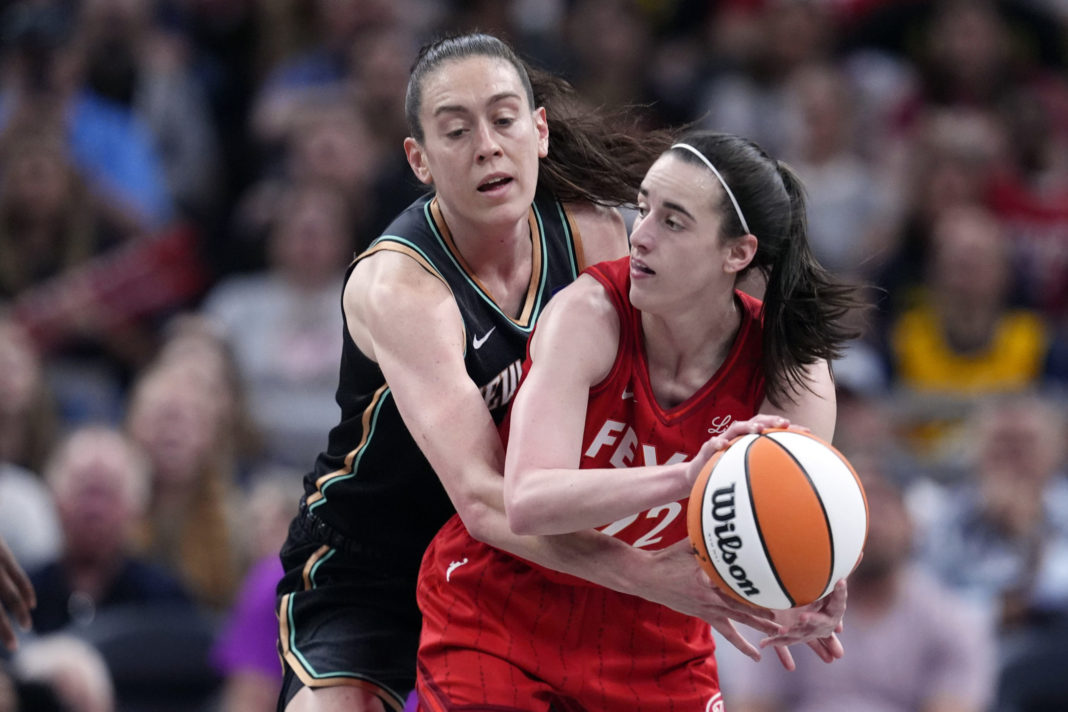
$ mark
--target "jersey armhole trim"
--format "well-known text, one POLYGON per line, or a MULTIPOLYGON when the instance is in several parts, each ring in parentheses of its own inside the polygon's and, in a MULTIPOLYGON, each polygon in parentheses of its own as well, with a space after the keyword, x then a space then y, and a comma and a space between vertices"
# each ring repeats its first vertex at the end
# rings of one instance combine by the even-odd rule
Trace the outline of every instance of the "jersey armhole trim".
POLYGON ((575 272, 576 276, 588 267, 584 253, 581 231, 568 206, 561 202, 560 206, 568 228, 572 236, 571 243, 575 261, 575 272))
MULTIPOLYGON (((379 238, 366 250, 354 259, 354 263, 380 252, 388 251, 406 255, 415 261, 427 272, 442 283, 456 302, 456 297, 452 288, 444 277, 433 265, 430 261, 419 249, 403 238, 391 235, 387 235, 379 238)), ((461 318, 462 339, 465 346, 467 341, 467 334, 466 323, 461 318)))

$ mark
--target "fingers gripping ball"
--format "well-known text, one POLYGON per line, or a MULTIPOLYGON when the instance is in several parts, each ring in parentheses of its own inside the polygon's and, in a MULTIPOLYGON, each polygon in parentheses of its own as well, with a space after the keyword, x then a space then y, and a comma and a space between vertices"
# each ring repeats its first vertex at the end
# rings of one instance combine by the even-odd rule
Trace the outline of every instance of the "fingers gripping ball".
POLYGON ((850 463, 831 445, 805 432, 781 429, 739 436, 707 462, 694 484, 688 504, 688 533, 702 568, 721 589, 735 599, 764 608, 785 609, 808 604, 829 594, 836 582, 849 574, 859 560, 867 534, 868 512, 864 490, 850 463))

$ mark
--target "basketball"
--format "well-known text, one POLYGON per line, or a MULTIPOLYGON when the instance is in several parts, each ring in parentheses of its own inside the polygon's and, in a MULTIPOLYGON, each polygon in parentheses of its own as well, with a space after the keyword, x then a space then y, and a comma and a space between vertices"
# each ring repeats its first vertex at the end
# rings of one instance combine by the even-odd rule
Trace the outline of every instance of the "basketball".
POLYGON ((868 511, 864 490, 851 464, 833 446, 808 433, 790 429, 773 429, 738 437, 708 461, 694 483, 688 505, 687 522, 689 537, 701 566, 722 591, 740 601, 768 609, 786 609, 811 603, 829 594, 836 582, 849 574, 860 559, 867 533, 868 511))

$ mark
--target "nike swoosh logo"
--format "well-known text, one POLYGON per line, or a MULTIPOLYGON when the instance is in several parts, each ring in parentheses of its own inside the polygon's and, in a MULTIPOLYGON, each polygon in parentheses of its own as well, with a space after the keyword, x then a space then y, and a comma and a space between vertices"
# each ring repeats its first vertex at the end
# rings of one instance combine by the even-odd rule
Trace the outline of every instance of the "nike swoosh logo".
POLYGON ((622 394, 622 399, 626 399, 633 398, 634 394, 632 389, 626 389, 622 394))
POLYGON ((480 349, 489 337, 495 330, 496 327, 493 327, 481 337, 474 337, 472 341, 473 348, 476 350, 480 349))

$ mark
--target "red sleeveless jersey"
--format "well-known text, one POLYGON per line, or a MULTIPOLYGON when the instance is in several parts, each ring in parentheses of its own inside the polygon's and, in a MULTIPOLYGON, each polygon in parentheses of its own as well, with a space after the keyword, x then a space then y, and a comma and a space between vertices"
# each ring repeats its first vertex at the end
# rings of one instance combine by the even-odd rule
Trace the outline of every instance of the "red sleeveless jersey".
MULTIPOLYGON (((586 272, 602 283, 620 315, 620 347, 611 372, 603 382, 590 391, 580 468, 627 467, 667 464, 691 459, 707 439, 725 431, 732 422, 756 416, 765 394, 762 360, 761 302, 741 292, 735 292, 741 308, 741 324, 731 350, 713 378, 687 400, 669 409, 658 405, 650 385, 639 312, 629 304, 629 258, 593 266, 586 272)), ((640 548, 659 549, 687 538, 685 500, 660 506, 604 526, 600 529, 640 548)))
MULTIPOLYGON (((441 712, 472 705, 504 710, 583 710, 587 712, 666 712, 679 709, 723 710, 709 624, 660 605, 532 564, 473 539, 455 515, 434 538, 424 557, 417 594, 423 618, 417 686, 422 709, 441 712)), ((722 432, 731 422, 755 416, 764 396, 761 354, 760 301, 738 292, 743 320, 729 355, 715 376, 688 400, 672 408, 660 408, 652 394, 641 336, 639 313, 629 304, 629 259, 592 266, 587 272, 603 284, 619 313, 621 324, 620 349, 610 375, 590 392, 581 467, 629 467, 690 459, 709 436, 722 432)), ((669 503, 601 527, 602 531, 642 548, 663 548, 686 538, 686 500, 669 503)), ((507 420, 501 430, 507 438, 507 420)))

